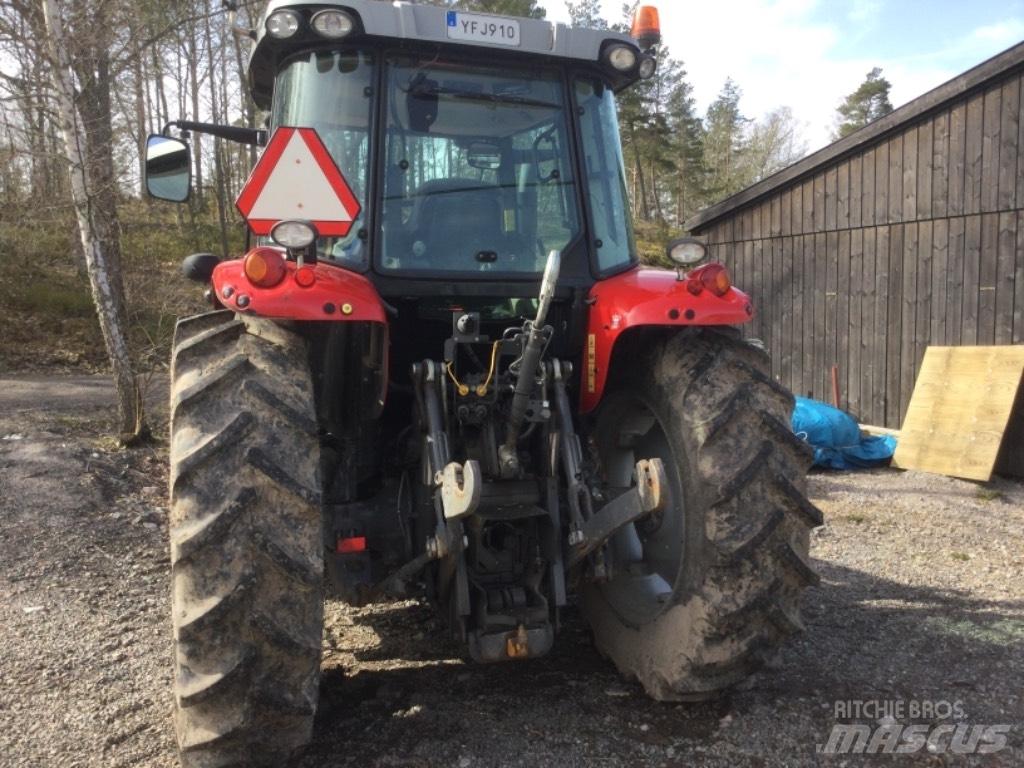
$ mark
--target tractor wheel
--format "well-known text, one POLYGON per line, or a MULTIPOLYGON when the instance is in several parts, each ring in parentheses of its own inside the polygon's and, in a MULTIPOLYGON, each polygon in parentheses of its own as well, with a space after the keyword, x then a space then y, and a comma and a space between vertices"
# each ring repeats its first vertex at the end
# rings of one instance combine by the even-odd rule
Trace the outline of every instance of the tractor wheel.
POLYGON ((658 700, 695 701, 709 698, 736 684, 763 665, 784 638, 800 630, 799 600, 802 589, 818 581, 808 559, 810 529, 821 524, 821 514, 805 497, 805 474, 811 463, 810 450, 790 432, 793 396, 766 375, 767 355, 740 340, 709 331, 653 337, 619 360, 619 378, 600 408, 591 436, 610 487, 629 487, 635 462, 640 458, 661 457, 668 475, 670 500, 663 512, 622 529, 610 542, 611 568, 608 581, 586 586, 582 605, 600 651, 613 660, 622 673, 638 679, 650 695, 658 700))
POLYGON ((310 740, 318 693, 323 617, 323 557, 318 468, 319 450, 312 386, 305 343, 298 335, 274 323, 221 311, 184 319, 177 324, 172 358, 170 452, 172 606, 175 649, 175 722, 182 763, 188 767, 283 765, 291 752, 310 740))

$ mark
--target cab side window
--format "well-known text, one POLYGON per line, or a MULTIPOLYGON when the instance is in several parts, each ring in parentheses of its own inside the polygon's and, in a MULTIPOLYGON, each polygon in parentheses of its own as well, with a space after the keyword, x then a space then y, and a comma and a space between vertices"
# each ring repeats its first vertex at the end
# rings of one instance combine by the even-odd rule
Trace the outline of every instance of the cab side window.
POLYGON ((635 260, 636 247, 627 192, 626 177, 620 149, 620 140, 614 95, 600 80, 579 77, 574 84, 574 94, 581 123, 582 151, 586 168, 586 188, 590 204, 599 270, 603 272, 628 264, 635 260))

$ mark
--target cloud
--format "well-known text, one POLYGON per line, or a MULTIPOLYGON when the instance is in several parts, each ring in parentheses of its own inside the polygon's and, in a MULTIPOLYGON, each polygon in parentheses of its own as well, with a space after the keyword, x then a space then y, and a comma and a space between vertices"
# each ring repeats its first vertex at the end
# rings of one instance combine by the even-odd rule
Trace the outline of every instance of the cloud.
POLYGON ((798 119, 819 129, 809 131, 807 138, 812 145, 819 146, 828 139, 828 131, 821 124, 828 123, 836 105, 836 83, 848 79, 847 73, 836 71, 830 59, 841 32, 835 25, 813 19, 816 4, 808 0, 738 0, 738 2, 705 4, 675 3, 662 11, 666 40, 674 56, 682 58, 689 72, 698 104, 704 109, 714 99, 727 77, 733 77, 743 92, 741 107, 748 116, 759 117, 779 106, 790 106, 798 119), (723 30, 720 34, 705 34, 703 30, 723 30))
POLYGON ((868 26, 872 25, 876 22, 882 11, 882 4, 880 0, 864 0, 860 2, 854 2, 847 13, 847 17, 850 22, 857 25, 868 26))
POLYGON ((1008 47, 1024 39, 1024 19, 1016 18, 1011 18, 992 24, 979 27, 972 31, 969 38, 974 41, 990 44, 1002 45, 1008 47))
MULTIPOLYGON (((735 0, 723 3, 661 2, 660 6, 663 34, 672 55, 684 62, 699 110, 703 112, 717 95, 727 78, 731 77, 742 90, 741 108, 747 116, 758 118, 779 107, 790 106, 797 119, 808 125, 806 136, 812 149, 828 142, 831 119, 841 93, 854 89, 872 65, 858 62, 838 64, 829 61, 841 33, 837 25, 815 20, 819 0, 735 0)), ((551 20, 567 20, 563 2, 547 2, 546 6, 551 20)), ((621 0, 606 0, 603 7, 607 18, 615 18, 621 8, 621 0)))
MULTIPOLYGON (((664 0, 659 4, 664 37, 672 55, 684 62, 701 113, 713 101, 728 76, 742 89, 741 108, 748 117, 759 118, 777 107, 790 106, 796 118, 807 125, 805 137, 812 151, 830 142, 837 105, 860 84, 873 67, 880 66, 892 84, 891 100, 898 107, 1024 38, 1024 15, 957 31, 944 38, 923 41, 926 53, 904 55, 900 43, 881 42, 870 30, 885 23, 894 10, 881 0, 852 0, 844 4, 833 0, 734 0, 730 2, 705 3, 664 0)), ((567 21, 564 2, 553 0, 545 2, 552 20, 567 21)), ((619 17, 623 0, 603 0, 606 18, 619 17)), ((1016 14, 1016 9, 1003 6, 998 15, 1016 14)))

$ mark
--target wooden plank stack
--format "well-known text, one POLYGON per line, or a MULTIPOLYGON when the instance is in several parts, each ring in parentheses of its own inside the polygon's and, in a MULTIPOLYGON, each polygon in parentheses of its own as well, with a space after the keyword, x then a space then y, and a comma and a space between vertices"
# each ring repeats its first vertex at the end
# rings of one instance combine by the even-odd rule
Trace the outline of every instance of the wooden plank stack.
POLYGON ((974 347, 929 347, 926 351, 900 435, 892 466, 988 482, 996 469, 1002 473, 1024 476, 1024 345, 974 347))

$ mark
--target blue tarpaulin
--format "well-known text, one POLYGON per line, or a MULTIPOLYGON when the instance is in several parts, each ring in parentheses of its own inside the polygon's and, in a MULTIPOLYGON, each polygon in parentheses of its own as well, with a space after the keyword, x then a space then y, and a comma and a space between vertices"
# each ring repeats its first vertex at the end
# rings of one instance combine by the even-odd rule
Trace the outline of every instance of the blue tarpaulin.
POLYGON ((874 436, 862 437, 858 423, 848 414, 825 403, 808 398, 796 397, 796 403, 792 418, 792 427, 795 434, 814 448, 814 466, 839 469, 869 468, 889 464, 896 447, 896 438, 889 436, 874 436))

